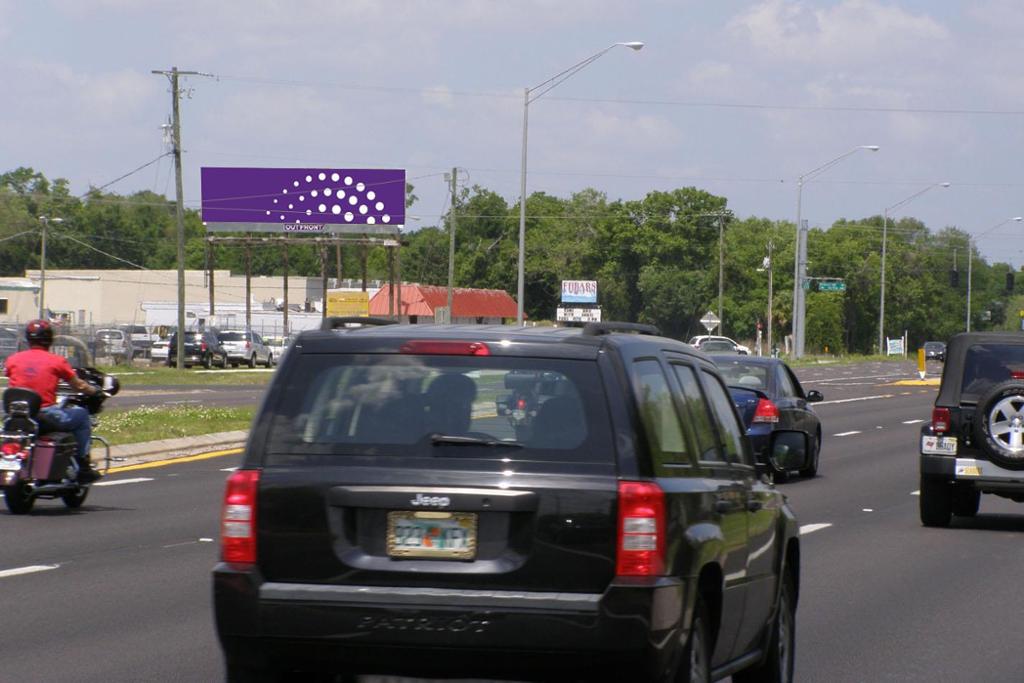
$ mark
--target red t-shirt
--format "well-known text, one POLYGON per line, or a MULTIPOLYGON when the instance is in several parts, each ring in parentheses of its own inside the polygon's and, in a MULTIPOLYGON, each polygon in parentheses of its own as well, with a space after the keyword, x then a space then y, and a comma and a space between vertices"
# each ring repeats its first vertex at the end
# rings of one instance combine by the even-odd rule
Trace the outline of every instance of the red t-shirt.
POLYGON ((68 380, 77 376, 67 359, 40 348, 31 348, 8 356, 5 362, 5 374, 9 379, 9 387, 32 389, 42 397, 42 408, 56 403, 56 390, 60 379, 68 380))

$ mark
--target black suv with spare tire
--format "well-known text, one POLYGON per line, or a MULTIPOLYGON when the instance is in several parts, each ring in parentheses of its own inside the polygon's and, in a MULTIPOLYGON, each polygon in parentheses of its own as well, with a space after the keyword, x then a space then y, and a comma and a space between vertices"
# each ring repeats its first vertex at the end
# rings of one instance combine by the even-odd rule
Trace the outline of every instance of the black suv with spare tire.
POLYGON ((982 492, 1024 502, 1024 333, 958 333, 948 343, 939 392, 934 405, 931 422, 922 426, 920 438, 920 519, 925 526, 948 527, 953 516, 971 517, 977 514, 982 492))
MULTIPOLYGON (((789 505, 758 468, 729 392, 709 357, 649 326, 606 322, 579 328, 400 325, 381 320, 327 318, 321 330, 301 333, 285 356, 255 418, 241 465, 228 479, 222 514, 221 561, 213 570, 214 613, 229 681, 332 680, 368 673, 538 680, 709 681, 732 675, 734 681, 792 681, 800 559, 798 526, 789 505), (526 434, 495 409, 511 381, 530 372, 559 386, 538 409, 526 434)), ((802 458, 803 435, 777 431, 771 436, 778 458, 802 458)))

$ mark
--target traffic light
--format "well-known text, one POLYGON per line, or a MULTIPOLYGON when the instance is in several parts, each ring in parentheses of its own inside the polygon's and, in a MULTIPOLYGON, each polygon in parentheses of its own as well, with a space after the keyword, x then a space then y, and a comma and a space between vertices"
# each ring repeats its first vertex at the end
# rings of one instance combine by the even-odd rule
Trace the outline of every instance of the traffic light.
POLYGON ((1011 294, 1014 290, 1014 273, 1011 271, 1006 273, 1006 291, 1011 294))
POLYGON ((950 286, 956 289, 959 285, 959 271, 955 269, 949 270, 950 286))

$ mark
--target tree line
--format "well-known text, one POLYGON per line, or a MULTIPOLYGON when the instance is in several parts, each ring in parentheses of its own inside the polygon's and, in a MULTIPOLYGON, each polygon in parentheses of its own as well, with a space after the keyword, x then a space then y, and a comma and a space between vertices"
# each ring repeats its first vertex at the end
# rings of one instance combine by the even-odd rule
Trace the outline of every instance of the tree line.
MULTIPOLYGON (((727 199, 692 186, 653 192, 638 200, 609 199, 606 194, 589 188, 563 198, 536 191, 526 199, 525 308, 529 320, 552 320, 559 302, 562 280, 596 280, 603 319, 653 323, 669 336, 685 339, 705 331, 699 320, 707 310, 718 312, 720 252, 723 270, 721 334, 751 340, 758 326, 767 327, 769 270, 772 279, 771 324, 775 341, 791 331, 795 229, 793 222, 754 217, 738 218, 729 211, 727 199)), ((167 197, 147 190, 124 196, 94 189, 75 197, 64 179, 48 180, 41 172, 22 167, 0 175, 0 276, 13 277, 40 266, 40 216, 60 217, 63 222, 48 224, 47 268, 76 269, 127 268, 176 269, 175 205, 167 197)), ((967 259, 972 258, 971 329, 1018 329, 1024 302, 1015 296, 1011 265, 986 262, 975 250, 966 232, 952 225, 933 231, 914 218, 889 221, 886 248, 886 336, 897 337, 907 330, 914 346, 928 339, 943 340, 966 327, 967 259)), ((855 220, 840 219, 827 229, 811 229, 808 235, 808 277, 842 280, 846 291, 808 291, 806 341, 808 351, 871 353, 877 348, 883 217, 871 216, 855 220)), ((454 286, 502 289, 514 296, 517 289, 519 205, 484 187, 465 187, 439 224, 404 233, 399 265, 403 281, 445 286, 448 279, 449 225, 456 224, 454 286)), ((385 249, 354 246, 341 250, 341 277, 360 278, 365 267, 369 279, 387 279, 388 267, 385 249)), ((209 265, 204 230, 198 210, 185 212, 186 268, 198 270, 209 265)), ((289 246, 288 271, 291 275, 320 276, 321 262, 317 247, 289 246)), ((252 275, 282 275, 285 269, 278 246, 252 248, 252 275)), ((215 244, 211 253, 215 268, 245 272, 243 250, 215 244)), ((328 276, 337 276, 335 258, 329 258, 328 276)), ((410 184, 407 204, 416 201, 410 184)))

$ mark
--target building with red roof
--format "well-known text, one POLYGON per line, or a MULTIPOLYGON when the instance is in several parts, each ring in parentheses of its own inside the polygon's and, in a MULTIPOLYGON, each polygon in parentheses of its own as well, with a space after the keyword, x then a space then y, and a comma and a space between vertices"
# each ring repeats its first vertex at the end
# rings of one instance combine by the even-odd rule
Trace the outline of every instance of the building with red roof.
MULTIPOLYGON (((391 285, 384 285, 369 301, 369 316, 388 317, 396 313, 402 322, 415 323, 434 323, 436 310, 447 306, 447 287, 413 284, 404 284, 395 290, 398 295, 391 299, 391 285)), ((454 288, 451 322, 466 324, 501 324, 517 317, 517 302, 504 290, 488 289, 454 288)))

